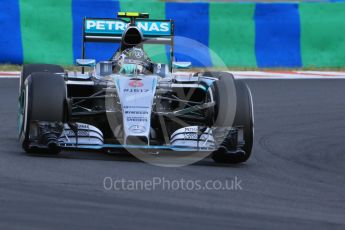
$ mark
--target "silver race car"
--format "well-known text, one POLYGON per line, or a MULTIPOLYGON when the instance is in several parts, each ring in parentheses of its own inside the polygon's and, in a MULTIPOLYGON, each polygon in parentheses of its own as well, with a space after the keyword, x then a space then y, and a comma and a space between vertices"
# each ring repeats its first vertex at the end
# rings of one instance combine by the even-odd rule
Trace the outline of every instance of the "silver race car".
POLYGON ((170 20, 151 20, 146 13, 127 13, 119 12, 117 19, 84 18, 82 59, 76 60, 76 64, 81 68, 80 72, 66 72, 61 66, 48 64, 32 64, 24 66, 20 77, 19 112, 18 120, 20 142, 25 152, 39 154, 56 154, 63 150, 102 150, 113 153, 125 150, 172 154, 182 152, 208 152, 216 162, 231 163, 239 163, 247 161, 251 154, 253 142, 253 110, 251 93, 245 82, 234 78, 232 74, 225 72, 202 72, 194 73, 180 71, 190 67, 190 63, 174 62, 174 22, 170 20), (120 43, 119 48, 109 60, 97 62, 91 59, 85 59, 85 45, 89 42, 111 42, 120 43), (170 62, 166 64, 153 62, 145 51, 143 44, 162 44, 170 46, 170 62))

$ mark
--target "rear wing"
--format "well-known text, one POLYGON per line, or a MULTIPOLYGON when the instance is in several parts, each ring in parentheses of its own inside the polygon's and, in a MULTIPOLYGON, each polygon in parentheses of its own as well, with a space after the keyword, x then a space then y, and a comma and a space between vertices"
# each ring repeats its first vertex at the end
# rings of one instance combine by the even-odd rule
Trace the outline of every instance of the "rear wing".
POLYGON ((85 43, 90 42, 104 42, 121 43, 123 34, 129 24, 136 25, 143 35, 143 44, 161 44, 170 45, 170 62, 173 62, 174 52, 173 48, 174 44, 174 24, 173 20, 154 20, 146 18, 137 18, 134 16, 126 15, 117 14, 122 17, 127 17, 131 19, 129 22, 120 18, 115 19, 105 18, 84 18, 83 23, 83 37, 82 58, 85 59, 85 43))
MULTIPOLYGON (((124 32, 127 27, 128 23, 127 21, 120 19, 111 19, 89 18, 85 18, 83 24, 84 38, 85 42, 121 42, 123 32, 124 32)), ((135 24, 143 34, 145 43, 154 44, 170 44, 173 36, 173 20, 159 20, 141 19, 135 20, 135 24)))

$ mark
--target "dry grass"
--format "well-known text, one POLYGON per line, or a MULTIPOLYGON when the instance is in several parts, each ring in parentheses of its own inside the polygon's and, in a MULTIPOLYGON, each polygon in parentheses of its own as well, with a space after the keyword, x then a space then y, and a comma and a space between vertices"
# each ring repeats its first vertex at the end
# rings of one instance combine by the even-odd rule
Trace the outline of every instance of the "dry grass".
POLYGON ((0 65, 0 71, 20 71, 22 67, 23 66, 17 65, 10 65, 4 64, 6 65, 0 65))
MULTIPOLYGON (((4 65, 0 65, 0 71, 21 71, 22 67, 21 65, 16 65, 2 64, 4 65)), ((80 67, 74 66, 64 66, 64 69, 70 71, 80 70, 80 67)))

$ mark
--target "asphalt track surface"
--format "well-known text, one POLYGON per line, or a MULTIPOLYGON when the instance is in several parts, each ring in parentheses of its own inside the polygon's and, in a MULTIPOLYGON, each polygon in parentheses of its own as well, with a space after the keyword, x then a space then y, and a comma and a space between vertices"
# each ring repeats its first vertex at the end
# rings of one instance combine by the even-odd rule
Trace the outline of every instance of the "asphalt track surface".
POLYGON ((246 80, 252 90, 254 100, 256 132, 253 154, 250 160, 245 164, 234 166, 215 164, 208 158, 196 164, 180 168, 161 168, 137 161, 133 157, 113 156, 97 153, 64 153, 59 157, 42 157, 28 156, 23 153, 17 141, 17 128, 16 124, 18 79, 0 79, 0 119, 1 123, 0 144, 0 229, 158 229, 332 229, 345 229, 345 105, 345 80, 246 80), (241 181, 241 190, 169 190, 165 189, 126 191, 106 190, 103 186, 104 177, 131 180, 152 180, 154 176, 174 180, 230 180, 236 177, 241 181))

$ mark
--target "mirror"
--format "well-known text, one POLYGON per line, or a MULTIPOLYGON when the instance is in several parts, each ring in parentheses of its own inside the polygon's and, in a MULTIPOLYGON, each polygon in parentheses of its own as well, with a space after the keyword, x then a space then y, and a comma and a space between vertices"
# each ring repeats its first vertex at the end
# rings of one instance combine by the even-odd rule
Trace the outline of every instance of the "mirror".
POLYGON ((191 62, 173 62, 172 64, 174 69, 187 69, 191 68, 192 64, 191 62))
POLYGON ((88 67, 95 67, 96 65, 96 60, 92 59, 78 59, 76 60, 76 64, 77 66, 88 67))

